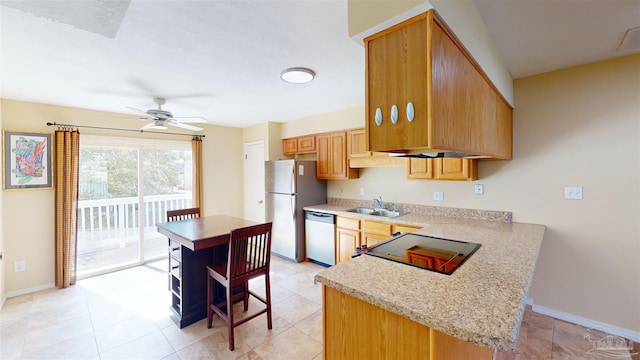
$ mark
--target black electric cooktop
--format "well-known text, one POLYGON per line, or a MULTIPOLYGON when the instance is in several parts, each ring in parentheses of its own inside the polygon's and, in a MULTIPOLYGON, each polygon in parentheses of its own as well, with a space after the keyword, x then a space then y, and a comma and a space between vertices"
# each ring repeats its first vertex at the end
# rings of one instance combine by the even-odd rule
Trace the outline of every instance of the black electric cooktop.
POLYGON ((452 240, 410 233, 406 233, 391 238, 383 242, 368 248, 365 252, 365 254, 437 272, 450 275, 472 255, 482 245, 474 243, 452 240))

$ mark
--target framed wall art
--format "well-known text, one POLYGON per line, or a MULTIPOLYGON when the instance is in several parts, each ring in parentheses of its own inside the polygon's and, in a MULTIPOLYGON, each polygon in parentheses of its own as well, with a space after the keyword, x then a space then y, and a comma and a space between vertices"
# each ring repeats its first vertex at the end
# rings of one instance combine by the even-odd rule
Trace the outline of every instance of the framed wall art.
POLYGON ((12 131, 3 131, 3 189, 17 189, 52 188, 52 135, 45 133, 17 132, 12 131))

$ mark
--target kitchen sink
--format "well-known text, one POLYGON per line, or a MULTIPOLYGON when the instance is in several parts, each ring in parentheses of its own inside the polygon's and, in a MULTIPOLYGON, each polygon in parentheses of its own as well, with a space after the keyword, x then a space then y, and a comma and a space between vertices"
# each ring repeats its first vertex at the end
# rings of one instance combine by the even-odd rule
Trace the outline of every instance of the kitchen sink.
POLYGON ((359 207, 353 209, 345 210, 348 212, 363 214, 376 216, 387 217, 395 217, 406 214, 398 211, 394 211, 386 209, 381 209, 367 208, 359 207))

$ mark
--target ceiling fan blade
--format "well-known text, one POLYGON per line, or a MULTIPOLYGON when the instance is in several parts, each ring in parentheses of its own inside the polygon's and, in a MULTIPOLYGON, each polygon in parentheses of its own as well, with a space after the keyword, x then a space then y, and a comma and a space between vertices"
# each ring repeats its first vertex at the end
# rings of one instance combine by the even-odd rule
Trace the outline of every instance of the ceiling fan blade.
POLYGON ((176 122, 167 121, 166 123, 172 126, 173 126, 189 130, 194 131, 201 131, 204 129, 199 127, 198 127, 182 123, 176 121, 176 122))
POLYGON ((208 123, 208 122, 205 118, 201 117, 174 117, 172 118, 177 120, 177 122, 184 123, 208 123))
POLYGON ((141 128, 139 129, 141 130, 145 130, 153 128, 155 124, 154 122, 151 122, 147 124, 141 128))
POLYGON ((136 108, 127 106, 126 108, 133 110, 145 115, 145 116, 149 116, 148 115, 146 112, 146 111, 136 108))

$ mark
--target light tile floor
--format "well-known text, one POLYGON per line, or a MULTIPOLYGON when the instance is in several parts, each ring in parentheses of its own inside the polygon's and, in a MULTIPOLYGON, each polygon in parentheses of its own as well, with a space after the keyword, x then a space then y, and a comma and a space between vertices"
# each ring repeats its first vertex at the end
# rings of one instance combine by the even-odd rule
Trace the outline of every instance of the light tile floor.
MULTIPOLYGON (((236 349, 232 352, 228 350, 228 336, 223 322, 216 315, 212 329, 206 328, 206 319, 181 329, 172 322, 169 311, 170 295, 167 289, 166 260, 80 281, 74 286, 63 290, 52 289, 8 299, 0 313, 0 359, 177 359, 240 359, 244 360, 275 359, 313 360, 322 358, 321 285, 313 283, 313 276, 323 268, 311 263, 295 264, 272 256, 272 279, 273 329, 267 331, 266 316, 261 316, 236 328, 236 349)), ((532 312, 528 309, 525 314, 516 352, 497 352, 495 359, 603 359, 602 354, 587 354, 593 346, 583 338, 585 328, 532 312)), ((636 344, 629 354, 618 358, 639 360, 640 345, 636 344)), ((264 295, 264 281, 253 281, 249 287, 264 295)), ((257 302, 250 304, 250 311, 259 309, 261 304, 257 302)), ((238 303, 237 314, 242 316, 242 305, 238 303)))

